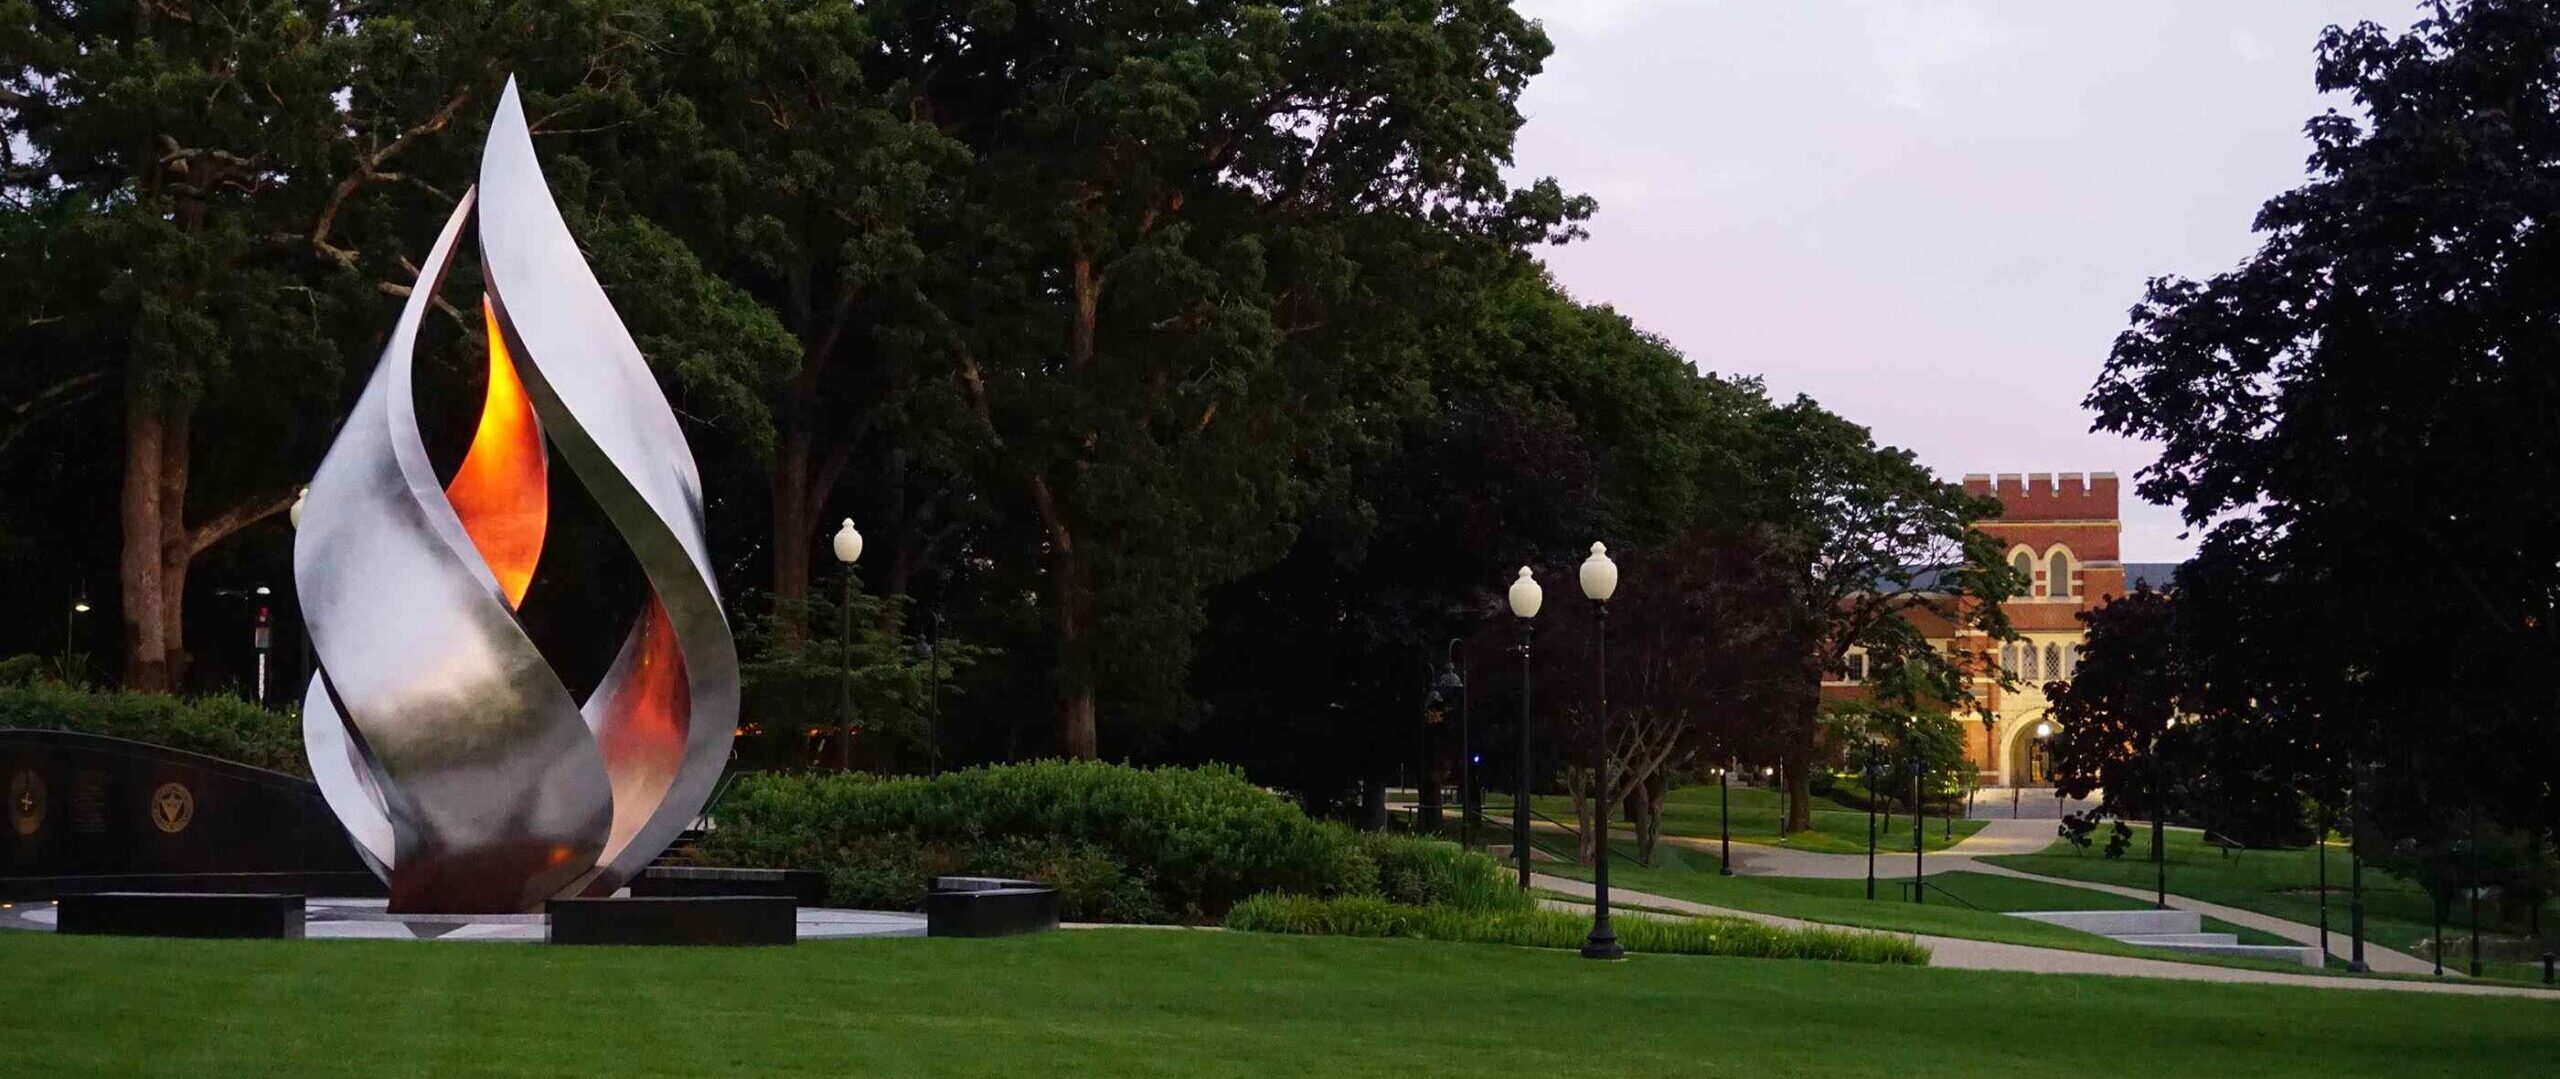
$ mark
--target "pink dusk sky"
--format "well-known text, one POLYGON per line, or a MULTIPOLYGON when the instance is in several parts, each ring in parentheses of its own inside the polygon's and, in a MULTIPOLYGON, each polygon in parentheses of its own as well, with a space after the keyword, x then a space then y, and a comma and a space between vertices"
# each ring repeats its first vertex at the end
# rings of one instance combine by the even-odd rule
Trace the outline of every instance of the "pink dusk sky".
POLYGON ((1579 300, 1613 306, 1711 372, 1763 376, 1777 396, 1810 395, 1951 478, 1970 472, 2113 472, 2123 479, 2126 560, 2183 560, 2195 546, 2175 514, 2132 495, 2136 473, 2154 457, 2146 444, 2093 432, 2080 403, 2150 275, 2205 276, 2231 268, 2257 246, 2249 227, 2259 203, 2304 179, 2303 121, 2346 100, 2315 93, 2312 49, 2324 25, 2369 20, 2404 29, 2415 12, 2401 0, 2151 0, 2138 4, 2051 3, 2038 0, 1520 0, 1557 48, 1525 96, 1518 173, 1551 176, 1601 203, 1588 239, 1543 254, 1557 279, 1579 300))

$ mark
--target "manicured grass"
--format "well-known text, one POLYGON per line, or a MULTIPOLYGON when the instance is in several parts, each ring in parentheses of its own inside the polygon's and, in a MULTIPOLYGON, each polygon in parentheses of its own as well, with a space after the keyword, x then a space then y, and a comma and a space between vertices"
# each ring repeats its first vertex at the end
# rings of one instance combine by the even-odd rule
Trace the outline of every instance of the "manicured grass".
MULTIPOLYGON (((2228 854, 2204 843, 2200 832, 2172 830, 2166 833, 2168 887, 2171 893, 2311 924, 2319 923, 2318 859, 2324 851, 2328 860, 2329 922, 2335 936, 2348 933, 2349 854, 2344 847, 2238 851, 2228 854)), ((2047 876, 2144 888, 2155 885, 2147 832, 2137 828, 2137 837, 2121 859, 2107 859, 2099 847, 2084 852, 2059 839, 2040 853, 1986 858, 1986 862, 2047 876)), ((2424 892, 2411 882, 2367 867, 2364 882, 2369 941, 2424 957, 2433 933, 2431 906, 2424 892)), ((2528 973, 2538 983, 2539 965, 2492 964, 2491 977, 2528 973)), ((2447 969, 2467 964, 2467 948, 2447 941, 2447 969)), ((2544 925, 2560 925, 2560 903, 2545 908, 2544 925)), ((2461 913, 2458 909, 2448 925, 2449 935, 2461 930, 2461 913)))
POLYGON ((12 990, 0 1017, 0 1075, 337 1077, 984 1076, 1342 1077, 1577 1076, 1927 1077, 2044 1074, 2063 1067, 2076 1077, 2536 1075, 2560 1052, 2560 1005, 2536 1001, 2007 974, 1798 961, 1643 957, 1602 965, 1561 952, 1482 945, 1163 930, 1119 930, 1002 939, 835 942, 780 949, 588 949, 357 941, 190 942, 0 934, 0 963, 12 990))
MULTIPOLYGON (((1643 867, 1623 858, 1612 865, 1612 886, 1722 907, 1840 925, 2183 962, 2310 973, 2301 965, 2187 955, 2126 945, 2098 935, 2011 916, 2007 911, 2143 909, 2150 905, 2127 897, 2063 885, 1970 873, 1942 874, 1929 878, 1935 885, 1924 904, 1907 902, 1901 886, 1909 878, 1879 876, 1876 901, 1865 900, 1864 879, 1836 880, 1717 875, 1714 860, 1702 854, 1667 851, 1655 867, 1643 867)), ((1588 880, 1587 867, 1550 865, 1544 872, 1588 880)), ((2245 933, 2243 943, 2276 942, 2274 938, 2245 933)), ((2237 932, 2236 928, 2216 924, 2213 931, 2237 932)))
MULTIPOLYGON (((1812 804, 1812 828, 1781 839, 1778 832, 1783 813, 1784 792, 1768 788, 1736 786, 1730 790, 1732 840, 1738 843, 1752 843, 1827 853, 1865 853, 1868 840, 1868 815, 1817 797, 1812 804)), ((1665 799, 1663 834, 1713 840, 1718 837, 1721 824, 1716 786, 1696 785, 1673 790, 1665 799)), ((1932 815, 1925 824, 1924 845, 1927 850, 1941 850, 1981 829, 1983 821, 1954 820, 1951 841, 1946 819, 1932 815)), ((1911 817, 1896 813, 1888 830, 1879 814, 1879 846, 1883 852, 1910 853, 1911 817)), ((1573 819, 1571 800, 1563 796, 1538 796, 1532 799, 1537 814, 1570 826, 1573 819)), ((1487 800, 1487 811, 1507 814, 1509 802, 1495 796, 1487 800)), ((1613 830, 1631 834, 1631 828, 1613 811, 1613 830)))

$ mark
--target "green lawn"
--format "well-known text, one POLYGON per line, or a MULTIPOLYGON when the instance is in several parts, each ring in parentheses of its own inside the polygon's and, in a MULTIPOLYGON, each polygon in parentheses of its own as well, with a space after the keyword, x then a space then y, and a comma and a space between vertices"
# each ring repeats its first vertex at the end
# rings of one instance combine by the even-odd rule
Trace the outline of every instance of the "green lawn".
POLYGON ((2536 1075, 2560 1054, 2560 1004, 2535 1001, 1879 967, 1814 962, 1646 957, 1600 965, 1563 953, 1492 946, 1228 933, 1124 930, 1059 932, 1024 939, 839 941, 781 949, 591 949, 353 941, 195 942, 0 933, 10 1003, 0 1010, 0 1075, 337 1077, 984 1076, 1342 1077, 1563 1076, 1935 1077, 2071 1072, 2075 1077, 2536 1075))
MULTIPOLYGON (((1868 845, 1868 815, 1819 798, 1812 803, 1812 829, 1782 839, 1777 835, 1784 802, 1783 792, 1767 788, 1736 786, 1730 790, 1732 839, 1738 843, 1752 843, 1829 853, 1864 853, 1868 845)), ((1712 840, 1719 836, 1720 820, 1717 787, 1697 784, 1675 790, 1666 797, 1663 826, 1664 834, 1712 840)), ((1924 844, 1927 850, 1939 850, 1981 829, 1983 821, 1954 820, 1951 841, 1947 819, 1932 816, 1926 823, 1924 844)), ((1911 839, 1911 817, 1896 813, 1890 829, 1883 829, 1884 817, 1878 817, 1880 851, 1909 854, 1911 839)), ((1563 796, 1538 796, 1532 799, 1536 813, 1569 826, 1573 819, 1571 800, 1563 796)), ((1508 814, 1509 802, 1497 796, 1487 799, 1487 812, 1508 814)), ((1614 821, 1615 830, 1628 831, 1625 821, 1614 821)))
MULTIPOLYGON (((2229 854, 2203 843, 2200 832, 2172 830, 2167 833, 2168 889, 2174 894, 2286 918, 2306 925, 2319 923, 2318 858, 2314 849, 2240 851, 2229 854)), ((2084 852, 2061 840, 2036 854, 1985 858, 1986 862, 2047 876, 2145 888, 2155 885, 2146 832, 2141 830, 2123 858, 2108 860, 2098 848, 2084 852)), ((2433 932, 2431 907, 2423 891, 2412 883, 2367 867, 2364 880, 2369 941, 2423 956, 2433 932)), ((2349 857, 2343 846, 2322 847, 2329 862, 2329 921, 2334 935, 2347 934, 2349 857)), ((2539 964, 2513 963, 2486 972, 2493 976, 2525 974, 2539 982, 2539 964)), ((2449 939, 2446 958, 2449 971, 2467 963, 2467 937, 2460 948, 2449 939)), ((2544 925, 2560 927, 2560 905, 2545 908, 2544 925)), ((2462 913, 2457 910, 2447 932, 2459 933, 2462 913)))
MULTIPOLYGON (((2098 935, 2011 916, 2009 911, 2145 909, 2149 903, 2088 889, 1974 873, 1935 875, 1925 904, 1905 901, 1907 876, 1890 876, 1891 869, 1880 865, 1876 901, 1866 901, 1864 879, 1838 880, 1717 875, 1712 857, 1666 849, 1658 864, 1648 869, 1623 856, 1612 865, 1612 886, 1739 910, 1778 915, 1840 925, 2176 961, 2310 973, 2300 965, 2183 955, 2125 945, 2098 935)), ((2208 919, 2207 930, 2239 933, 2243 943, 2291 943, 2208 919)), ((1549 864, 1543 872, 1588 880, 1588 868, 1549 864)))

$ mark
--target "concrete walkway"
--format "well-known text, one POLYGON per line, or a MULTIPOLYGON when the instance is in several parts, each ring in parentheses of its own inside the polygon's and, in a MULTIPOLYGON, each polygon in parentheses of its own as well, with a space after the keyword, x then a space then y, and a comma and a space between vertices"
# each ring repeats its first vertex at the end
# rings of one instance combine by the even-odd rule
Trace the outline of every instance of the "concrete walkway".
MULTIPOLYGON (((2156 898, 2151 890, 2035 874, 1978 861, 1981 857, 2035 853, 2053 842, 2056 827, 2050 820, 2029 819, 1988 821, 1981 830, 1944 851, 1926 857, 1925 874, 1968 872, 2035 881, 2147 901, 2156 898)), ((1773 848, 1746 848, 1734 847, 1734 869, 1738 875, 1862 879, 1866 870, 1865 856, 1825 854, 1773 848)), ((2318 927, 2255 912, 2171 894, 2167 899, 2171 908, 2188 910, 2301 944, 2318 945, 2320 937, 2318 927)), ((2372 970, 2394 974, 2429 974, 2433 966, 2426 960, 2367 942, 2366 959, 2372 970)), ((1908 879, 1912 860, 1907 850, 1888 860, 1879 854, 1878 875, 1908 879)), ((2343 960, 2350 958, 2352 943, 2343 926, 2334 926, 2328 940, 2330 953, 2343 960)))
MULTIPOLYGON (((2217 983, 2279 985, 2327 989, 2422 992, 2462 995, 2527 997, 2560 1002, 2560 994, 2518 986, 2505 986, 2465 981, 2411 981, 2285 973, 2147 959, 1896 932, 1931 949, 1933 966, 1958 969, 2154 978, 2217 983)), ((1821 926, 1804 920, 1712 906, 1613 886, 1612 901, 1685 914, 1728 917, 1793 929, 1821 926)), ((1538 887, 1560 894, 1589 900, 1593 891, 1587 882, 1541 874, 1532 878, 1538 887)))

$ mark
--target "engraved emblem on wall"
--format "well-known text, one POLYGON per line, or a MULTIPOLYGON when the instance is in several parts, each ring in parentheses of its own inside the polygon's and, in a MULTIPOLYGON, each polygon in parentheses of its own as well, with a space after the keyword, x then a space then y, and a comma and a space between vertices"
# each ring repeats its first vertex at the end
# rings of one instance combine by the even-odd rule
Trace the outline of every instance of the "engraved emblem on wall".
POLYGON ((7 791, 10 818, 15 834, 22 836, 32 836, 42 828, 47 809, 47 791, 41 775, 33 769, 21 769, 11 778, 7 791))
POLYGON ((178 781, 160 784, 153 794, 150 805, 150 815, 153 823, 162 833, 175 834, 187 829, 195 812, 195 800, 190 789, 178 781))

